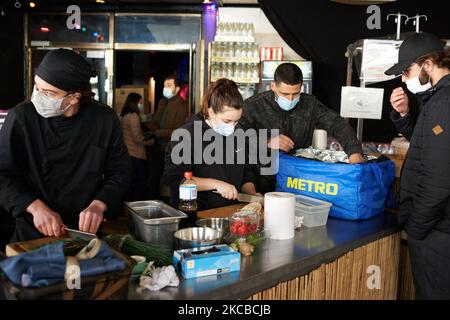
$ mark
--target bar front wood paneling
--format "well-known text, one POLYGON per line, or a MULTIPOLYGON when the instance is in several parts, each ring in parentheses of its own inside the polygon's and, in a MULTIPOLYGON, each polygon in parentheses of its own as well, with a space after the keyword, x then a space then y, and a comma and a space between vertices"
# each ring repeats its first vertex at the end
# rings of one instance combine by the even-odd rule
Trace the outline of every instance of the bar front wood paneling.
POLYGON ((415 300, 415 289, 413 279, 410 256, 406 240, 402 238, 400 253, 400 264, 399 285, 399 289, 398 300, 415 300))
POLYGON ((344 299, 381 300, 393 300, 397 299, 400 259, 400 233, 396 233, 349 252, 335 261, 323 265, 309 273, 286 282, 282 282, 275 286, 254 294, 247 298, 250 300, 340 300, 344 299), (369 266, 378 266, 380 270, 380 278, 381 284, 379 289, 369 289, 367 283, 372 273, 368 273, 369 266))

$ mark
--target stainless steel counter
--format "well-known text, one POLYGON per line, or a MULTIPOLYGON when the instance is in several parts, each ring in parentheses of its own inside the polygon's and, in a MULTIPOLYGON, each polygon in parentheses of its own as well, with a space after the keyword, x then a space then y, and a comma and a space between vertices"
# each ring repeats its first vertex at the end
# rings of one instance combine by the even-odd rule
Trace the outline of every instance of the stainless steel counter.
POLYGON ((237 272, 215 276, 211 276, 181 281, 179 288, 172 288, 168 287, 156 292, 145 290, 141 292, 138 289, 138 280, 130 280, 129 293, 128 299, 236 299, 245 298, 256 292, 269 288, 282 281, 286 281, 308 273, 321 265, 335 260, 344 254, 357 248, 398 232, 400 229, 397 224, 395 215, 389 213, 385 213, 366 221, 354 222, 335 219, 330 218, 326 226, 313 228, 302 227, 295 233, 295 237, 291 240, 266 240, 255 252, 253 256, 241 258, 241 271, 237 272))

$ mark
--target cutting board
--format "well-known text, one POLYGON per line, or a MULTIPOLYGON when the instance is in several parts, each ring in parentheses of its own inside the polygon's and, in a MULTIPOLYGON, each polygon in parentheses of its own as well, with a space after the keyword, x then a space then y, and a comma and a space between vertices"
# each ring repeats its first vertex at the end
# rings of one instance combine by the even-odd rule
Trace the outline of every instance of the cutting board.
MULTIPOLYGON (((51 237, 45 237, 47 238, 42 238, 28 241, 9 244, 6 247, 5 252, 7 256, 14 256, 29 251, 46 244, 59 240, 59 238, 51 237)), ((207 218, 214 218, 212 217, 221 218, 225 218, 230 216, 237 211, 249 203, 242 203, 238 204, 224 207, 206 210, 198 212, 198 219, 207 218)))
POLYGON ((5 252, 8 257, 13 256, 19 255, 19 254, 30 251, 46 244, 48 244, 59 240, 61 238, 49 237, 45 237, 47 238, 43 238, 22 242, 14 243, 6 245, 5 252))

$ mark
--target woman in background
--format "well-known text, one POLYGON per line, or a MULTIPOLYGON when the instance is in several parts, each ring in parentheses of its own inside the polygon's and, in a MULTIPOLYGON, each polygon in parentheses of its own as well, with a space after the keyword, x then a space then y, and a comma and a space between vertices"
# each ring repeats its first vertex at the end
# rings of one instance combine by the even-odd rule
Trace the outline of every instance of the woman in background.
POLYGON ((151 145, 154 143, 154 139, 150 139, 146 140, 143 133, 141 125, 141 120, 138 106, 142 98, 142 96, 136 93, 130 93, 127 98, 121 112, 121 122, 124 142, 128 150, 132 164, 133 169, 132 182, 126 198, 127 201, 135 201, 144 200, 147 196, 147 159, 145 147, 147 145, 151 145))

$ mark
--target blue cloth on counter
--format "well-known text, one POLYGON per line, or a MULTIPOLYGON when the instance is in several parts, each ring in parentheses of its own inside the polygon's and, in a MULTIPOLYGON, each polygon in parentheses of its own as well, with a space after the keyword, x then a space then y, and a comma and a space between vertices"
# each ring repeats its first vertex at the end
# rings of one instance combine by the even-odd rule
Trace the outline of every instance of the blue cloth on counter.
POLYGON ((22 278, 24 274, 26 279, 28 275, 30 279, 35 279, 35 281, 31 281, 30 286, 42 287, 47 286, 64 281, 64 277, 66 266, 66 261, 63 250, 63 242, 59 242, 54 244, 50 244, 31 252, 24 253, 19 255, 8 258, 0 262, 0 268, 10 280, 17 286, 22 286, 22 278))
MULTIPOLYGON (((63 250, 64 242, 60 242, 47 245, 35 251, 25 253, 12 257, 6 259, 0 262, 0 268, 4 273, 16 286, 29 287, 44 287, 63 282, 66 268, 66 260, 63 250)), ((92 276, 115 271, 120 271, 125 269, 126 265, 124 260, 116 257, 116 254, 111 250, 107 244, 102 243, 100 250, 94 258, 79 261, 81 277, 92 276)))
POLYGON ((28 267, 21 277, 21 287, 45 287, 54 284, 62 282, 64 278, 66 266, 65 264, 58 264, 51 262, 53 263, 48 263, 32 265, 28 267))

